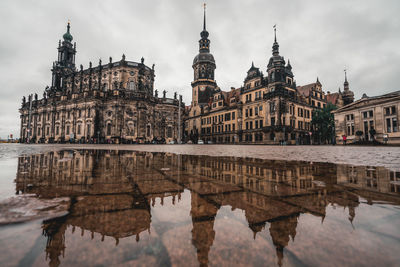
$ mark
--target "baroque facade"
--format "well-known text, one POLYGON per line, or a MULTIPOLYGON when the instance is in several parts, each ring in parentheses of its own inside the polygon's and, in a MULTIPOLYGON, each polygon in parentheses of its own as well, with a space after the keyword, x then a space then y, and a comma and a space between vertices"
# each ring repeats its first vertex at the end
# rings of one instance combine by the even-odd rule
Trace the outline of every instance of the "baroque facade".
MULTIPOLYGON (((204 10, 203 30, 200 35, 199 46, 199 53, 193 60, 194 79, 192 83, 192 99, 191 106, 187 107, 184 132, 186 140, 195 143, 202 139, 205 143, 245 143, 274 144, 284 142, 290 144, 310 144, 312 127, 311 123, 313 110, 323 108, 329 103, 340 106, 344 105, 341 93, 339 102, 326 95, 317 77, 317 82, 304 86, 297 86, 294 77, 291 64, 280 55, 275 29, 275 38, 272 48, 272 55, 267 64, 266 75, 252 64, 241 87, 237 88, 232 87, 230 91, 223 91, 219 88, 215 79, 216 63, 214 57, 210 52, 210 45, 209 34, 206 28, 206 18, 204 10)), ((349 90, 346 76, 345 87, 348 94, 353 94, 349 90)), ((346 98, 350 101, 351 96, 346 98)))
POLYGON ((400 144, 399 114, 400 106, 400 91, 390 93, 373 97, 369 97, 365 95, 359 100, 345 106, 334 111, 336 136, 337 143, 342 144, 343 142, 343 137, 346 136, 347 142, 350 143, 361 140, 368 141, 376 140, 380 142, 385 142, 391 144, 400 144), (360 134, 357 136, 357 131, 360 134))
POLYGON ((168 142, 178 139, 180 134, 179 129, 180 110, 184 111, 184 105, 175 93, 174 99, 167 98, 165 89, 162 97, 158 97, 158 92, 154 88, 154 80, 155 76, 154 65, 150 68, 144 64, 144 57, 140 63, 126 60, 124 54, 121 60, 113 62, 111 56, 108 64, 102 64, 101 59, 96 67, 90 62, 88 70, 81 65, 78 71, 75 65, 76 43, 72 44, 73 37, 70 32, 70 26, 68 22, 67 31, 63 36, 63 42, 59 41, 58 52, 58 59, 53 63, 51 87, 46 87, 42 99, 38 99, 37 94, 28 96, 28 101, 24 96, 20 113, 21 122, 20 131, 21 142, 47 143, 60 142, 90 142, 101 143, 106 142, 125 143, 168 142))

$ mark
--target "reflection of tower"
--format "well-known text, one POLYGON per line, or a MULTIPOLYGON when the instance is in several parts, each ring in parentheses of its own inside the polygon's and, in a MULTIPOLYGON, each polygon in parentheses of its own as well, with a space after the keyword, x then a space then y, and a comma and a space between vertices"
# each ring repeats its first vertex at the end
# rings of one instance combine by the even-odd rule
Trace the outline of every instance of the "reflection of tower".
POLYGON ((279 266, 282 266, 283 254, 283 250, 288 244, 291 236, 293 241, 295 237, 298 217, 300 215, 295 215, 279 220, 275 220, 270 223, 270 232, 272 239, 274 246, 275 244, 278 261, 279 266))
POLYGON ((218 209, 215 205, 211 204, 204 199, 200 197, 197 193, 191 192, 191 213, 193 226, 192 233, 192 244, 196 247, 198 259, 200 266, 208 266, 208 254, 213 243, 215 236, 215 232, 213 228, 214 224, 215 217, 218 209))
POLYGON ((59 218, 43 222, 43 235, 47 237, 46 252, 46 261, 48 257, 50 259, 49 266, 51 267, 60 265, 60 260, 59 258, 61 254, 64 256, 65 246, 65 233, 67 226, 65 222, 66 216, 61 219, 59 218))

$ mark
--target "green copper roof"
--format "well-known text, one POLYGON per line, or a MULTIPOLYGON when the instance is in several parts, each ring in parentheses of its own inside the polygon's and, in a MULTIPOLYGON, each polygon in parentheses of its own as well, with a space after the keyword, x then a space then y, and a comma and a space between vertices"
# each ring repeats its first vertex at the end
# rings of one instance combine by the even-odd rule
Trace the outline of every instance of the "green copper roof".
POLYGON ((70 33, 70 23, 68 22, 67 28, 67 32, 63 35, 63 39, 66 41, 67 41, 71 42, 73 39, 73 37, 70 33))

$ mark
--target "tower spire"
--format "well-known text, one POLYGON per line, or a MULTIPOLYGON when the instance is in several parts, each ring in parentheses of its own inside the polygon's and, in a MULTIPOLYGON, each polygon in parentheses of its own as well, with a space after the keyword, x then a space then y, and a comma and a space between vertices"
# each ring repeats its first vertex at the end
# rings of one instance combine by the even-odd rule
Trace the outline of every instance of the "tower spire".
POLYGON ((70 22, 68 19, 67 27, 67 31, 63 36, 64 41, 71 42, 73 39, 72 35, 70 33, 70 22))
POLYGON ((344 70, 345 76, 344 87, 344 91, 347 92, 349 91, 349 83, 347 79, 347 70, 346 66, 344 70))
POLYGON ((210 42, 208 38, 209 34, 207 30, 206 29, 206 5, 204 2, 203 6, 204 10, 203 19, 203 29, 201 33, 200 32, 201 39, 199 42, 200 47, 199 50, 201 52, 209 52, 209 46, 210 42))
POLYGON ((203 3, 204 13, 203 29, 203 31, 206 31, 206 3, 203 3))
POLYGON ((273 56, 275 56, 279 55, 279 45, 277 41, 276 34, 276 24, 273 26, 274 30, 274 38, 273 49, 272 53, 273 51, 273 56))

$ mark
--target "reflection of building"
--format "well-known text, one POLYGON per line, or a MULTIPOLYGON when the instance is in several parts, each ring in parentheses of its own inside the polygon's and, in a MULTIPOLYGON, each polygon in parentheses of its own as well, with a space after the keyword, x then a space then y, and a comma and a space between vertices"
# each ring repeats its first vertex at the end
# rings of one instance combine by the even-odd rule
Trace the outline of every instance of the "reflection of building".
POLYGON ((343 137, 345 135, 350 143, 358 140, 370 140, 375 139, 381 142, 386 142, 393 144, 400 144, 399 116, 400 104, 400 91, 394 92, 379 96, 371 97, 364 96, 359 100, 351 104, 345 106, 333 112, 335 117, 336 138, 338 143, 342 143, 343 137), (361 132, 361 136, 357 136, 357 132, 361 132))
POLYGON ((369 166, 367 167, 361 166, 339 165, 337 169, 337 182, 342 185, 356 189, 372 192, 382 193, 389 194, 395 194, 395 195, 400 193, 400 171, 390 171, 383 167, 377 167, 369 166))
MULTIPOLYGON (((322 222, 327 214, 326 209, 329 204, 348 208, 350 223, 354 219, 359 202, 354 190, 363 190, 367 184, 374 185, 374 180, 370 181, 368 177, 376 177, 377 191, 399 193, 397 182, 400 174, 381 168, 360 167, 338 166, 331 164, 276 161, 246 158, 176 155, 167 153, 117 152, 79 150, 54 152, 22 157, 19 160, 16 182, 16 191, 24 193, 32 193, 45 198, 68 196, 72 198, 69 214, 61 218, 49 220, 43 223, 43 233, 48 239, 46 251, 51 266, 57 266, 62 260, 61 256, 68 248, 65 242, 65 234, 68 227, 82 234, 99 235, 114 238, 117 245, 121 239, 132 237, 140 241, 140 236, 149 231, 153 223, 152 210, 157 198, 163 206, 165 197, 171 197, 173 206, 180 202, 184 189, 190 190, 190 214, 189 227, 179 229, 190 229, 191 244, 196 248, 197 260, 201 266, 207 266, 211 262, 210 253, 215 238, 218 234, 215 229, 217 214, 221 207, 226 206, 243 211, 244 217, 254 236, 267 234, 271 236, 279 265, 283 262, 284 250, 297 234, 297 226, 302 214, 307 213, 319 217, 322 222), (338 186, 345 189, 338 191, 338 186), (397 186, 392 190, 392 184, 397 186), (355 176, 358 182, 354 183, 355 176)), ((367 195, 368 190, 359 194, 366 198, 379 199, 379 195, 367 195)))
POLYGON ((52 72, 52 86, 46 88, 42 99, 30 96, 27 102, 24 96, 20 110, 21 116, 21 129, 20 137, 23 142, 62 142, 74 140, 82 142, 104 142, 109 139, 118 142, 140 142, 173 140, 178 138, 178 108, 179 104, 176 96, 172 99, 166 98, 166 92, 164 91, 163 97, 159 97, 156 89, 154 93, 154 66, 150 68, 144 64, 144 59, 139 63, 125 60, 125 54, 120 61, 112 62, 112 57, 106 65, 100 60, 98 65, 93 67, 91 62, 88 69, 83 69, 82 64, 78 71, 75 66, 76 44, 72 44, 73 37, 70 33, 70 27, 68 23, 67 32, 63 36, 63 42, 59 41, 58 52, 58 59, 53 63, 52 72))

